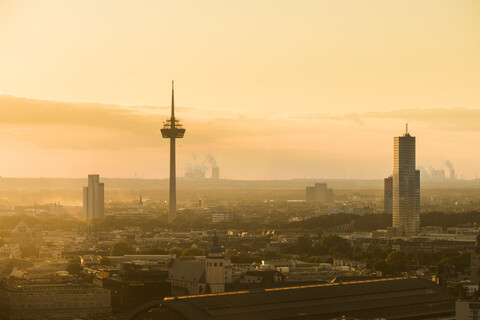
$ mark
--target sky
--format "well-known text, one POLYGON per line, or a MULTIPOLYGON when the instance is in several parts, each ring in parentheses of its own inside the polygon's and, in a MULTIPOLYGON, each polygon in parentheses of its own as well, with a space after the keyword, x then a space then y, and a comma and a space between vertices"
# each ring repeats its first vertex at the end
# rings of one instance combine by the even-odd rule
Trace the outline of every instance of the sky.
POLYGON ((0 175, 16 177, 82 177, 93 172, 110 177, 132 177, 165 178, 168 174, 168 142, 161 139, 158 129, 168 114, 171 80, 175 79, 177 114, 188 130, 178 149, 178 174, 182 175, 187 163, 202 162, 209 153, 217 159, 222 177, 234 179, 352 178, 377 179, 391 174, 393 163, 393 136, 402 135, 407 121, 413 135, 417 136, 417 164, 440 168, 448 158, 455 166, 459 177, 474 178, 479 173, 480 153, 476 149, 480 136, 480 93, 480 2, 476 0, 414 0, 394 1, 372 0, 264 1, 143 1, 0 0, 0 93, 0 175))

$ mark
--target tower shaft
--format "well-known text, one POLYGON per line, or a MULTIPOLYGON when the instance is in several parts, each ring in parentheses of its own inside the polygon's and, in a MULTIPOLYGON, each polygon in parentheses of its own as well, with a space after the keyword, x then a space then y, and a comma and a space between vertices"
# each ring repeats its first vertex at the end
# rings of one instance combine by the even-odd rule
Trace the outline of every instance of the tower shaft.
POLYGON ((170 177, 169 200, 169 212, 168 219, 171 223, 176 217, 176 150, 175 139, 173 136, 170 140, 170 177))
MULTIPOLYGON (((170 177, 169 200, 169 214, 168 218, 169 222, 173 222, 176 217, 176 146, 175 135, 172 135, 170 139, 170 177)), ((170 127, 172 131, 175 130, 175 126, 174 103, 174 83, 172 80, 171 111, 170 127)))

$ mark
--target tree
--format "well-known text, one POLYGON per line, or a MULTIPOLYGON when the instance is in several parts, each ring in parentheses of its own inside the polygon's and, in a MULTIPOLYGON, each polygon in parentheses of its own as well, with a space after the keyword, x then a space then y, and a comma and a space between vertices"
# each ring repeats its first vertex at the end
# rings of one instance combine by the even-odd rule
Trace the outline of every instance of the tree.
POLYGON ((141 254, 152 255, 165 255, 169 254, 169 251, 167 249, 163 248, 156 248, 152 249, 142 250, 140 252, 141 254))
POLYGON ((391 269, 390 267, 385 260, 378 260, 372 264, 375 271, 381 271, 383 275, 391 273, 391 269))
POLYGON ((401 251, 393 251, 386 257, 385 261, 395 273, 400 273, 406 271, 407 265, 409 264, 410 260, 408 256, 405 252, 401 251))
POLYGON ((68 264, 66 270, 69 274, 74 275, 78 275, 83 269, 81 265, 79 264, 68 264))
POLYGON ((352 256, 352 252, 353 252, 351 244, 346 240, 342 238, 343 241, 341 241, 334 246, 329 250, 330 255, 335 258, 349 258, 352 256))
POLYGON ((201 248, 188 248, 184 250, 183 249, 182 255, 185 256, 204 256, 206 251, 201 248))
POLYGON ((305 254, 311 252, 313 248, 312 247, 312 241, 309 236, 301 236, 297 238, 294 245, 294 251, 301 254, 305 254))
POLYGON ((179 247, 173 247, 169 249, 169 251, 171 254, 175 254, 178 257, 182 256, 183 252, 183 249, 179 247))
POLYGON ((107 266, 112 266, 112 260, 109 258, 105 256, 104 255, 101 259, 101 264, 107 266))
POLYGON ((136 247, 133 245, 125 241, 121 241, 116 243, 112 246, 110 251, 110 255, 115 256, 121 256, 131 254, 135 254, 136 252, 136 247))
POLYGON ((266 260, 280 259, 281 255, 275 252, 271 251, 267 251, 263 253, 262 258, 266 260))
POLYGON ((82 258, 79 256, 75 256, 73 257, 69 260, 69 264, 80 264, 78 265, 82 264, 82 258))
POLYGON ((237 246, 236 249, 239 252, 246 253, 250 251, 251 249, 252 251, 251 246, 245 245, 246 244, 241 244, 237 246))
POLYGON ((343 238, 336 235, 324 235, 321 240, 319 245, 316 248, 317 253, 322 255, 326 254, 330 254, 333 258, 348 258, 352 257, 353 249, 349 241, 343 238))
POLYGON ((238 255, 236 256, 232 256, 230 259, 232 263, 255 263, 253 262, 259 263, 262 261, 262 257, 258 256, 248 255, 238 255))
POLYGON ((78 275, 83 269, 82 265, 81 267, 82 260, 80 256, 75 256, 69 260, 69 264, 67 266, 66 271, 67 271, 72 275, 78 275))

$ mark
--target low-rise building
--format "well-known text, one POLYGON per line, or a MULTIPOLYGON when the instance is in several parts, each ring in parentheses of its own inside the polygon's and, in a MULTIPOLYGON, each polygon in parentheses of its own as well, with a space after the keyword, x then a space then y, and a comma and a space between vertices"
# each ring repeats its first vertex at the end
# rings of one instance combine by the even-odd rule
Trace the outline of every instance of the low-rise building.
POLYGON ((103 319, 110 316, 111 312, 111 307, 110 290, 104 289, 97 285, 84 283, 80 282, 76 283, 72 283, 71 279, 51 277, 25 280, 19 279, 15 280, 11 279, 0 282, 0 318, 7 320, 42 320, 46 319, 59 320, 72 320, 77 318, 84 319, 103 319))
POLYGON ((0 258, 20 259, 21 257, 21 253, 20 246, 17 244, 6 244, 0 248, 0 258))
POLYGON ((463 301, 458 301, 456 302, 455 311, 455 319, 458 320, 480 320, 480 301, 476 300, 461 300, 463 301))
POLYGON ((232 212, 216 212, 212 213, 212 223, 228 222, 233 220, 234 217, 234 213, 232 212))

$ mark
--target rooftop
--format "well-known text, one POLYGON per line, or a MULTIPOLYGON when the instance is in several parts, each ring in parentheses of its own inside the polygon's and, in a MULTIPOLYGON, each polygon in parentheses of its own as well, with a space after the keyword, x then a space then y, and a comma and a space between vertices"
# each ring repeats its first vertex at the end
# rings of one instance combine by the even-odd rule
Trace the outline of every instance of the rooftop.
MULTIPOLYGON (((308 315, 320 320, 324 316, 338 314, 352 314, 360 312, 370 312, 375 309, 391 310, 395 309, 400 312, 398 307, 424 304, 421 308, 405 308, 409 312, 430 312, 434 309, 438 312, 453 312, 453 305, 456 298, 442 288, 430 281, 414 278, 403 277, 338 283, 333 283, 294 287, 265 289, 261 290, 247 291, 166 298, 163 304, 167 308, 176 310, 188 319, 251 319, 273 319, 294 318, 300 315, 308 315)), ((381 314, 377 313, 376 318, 381 314)))

